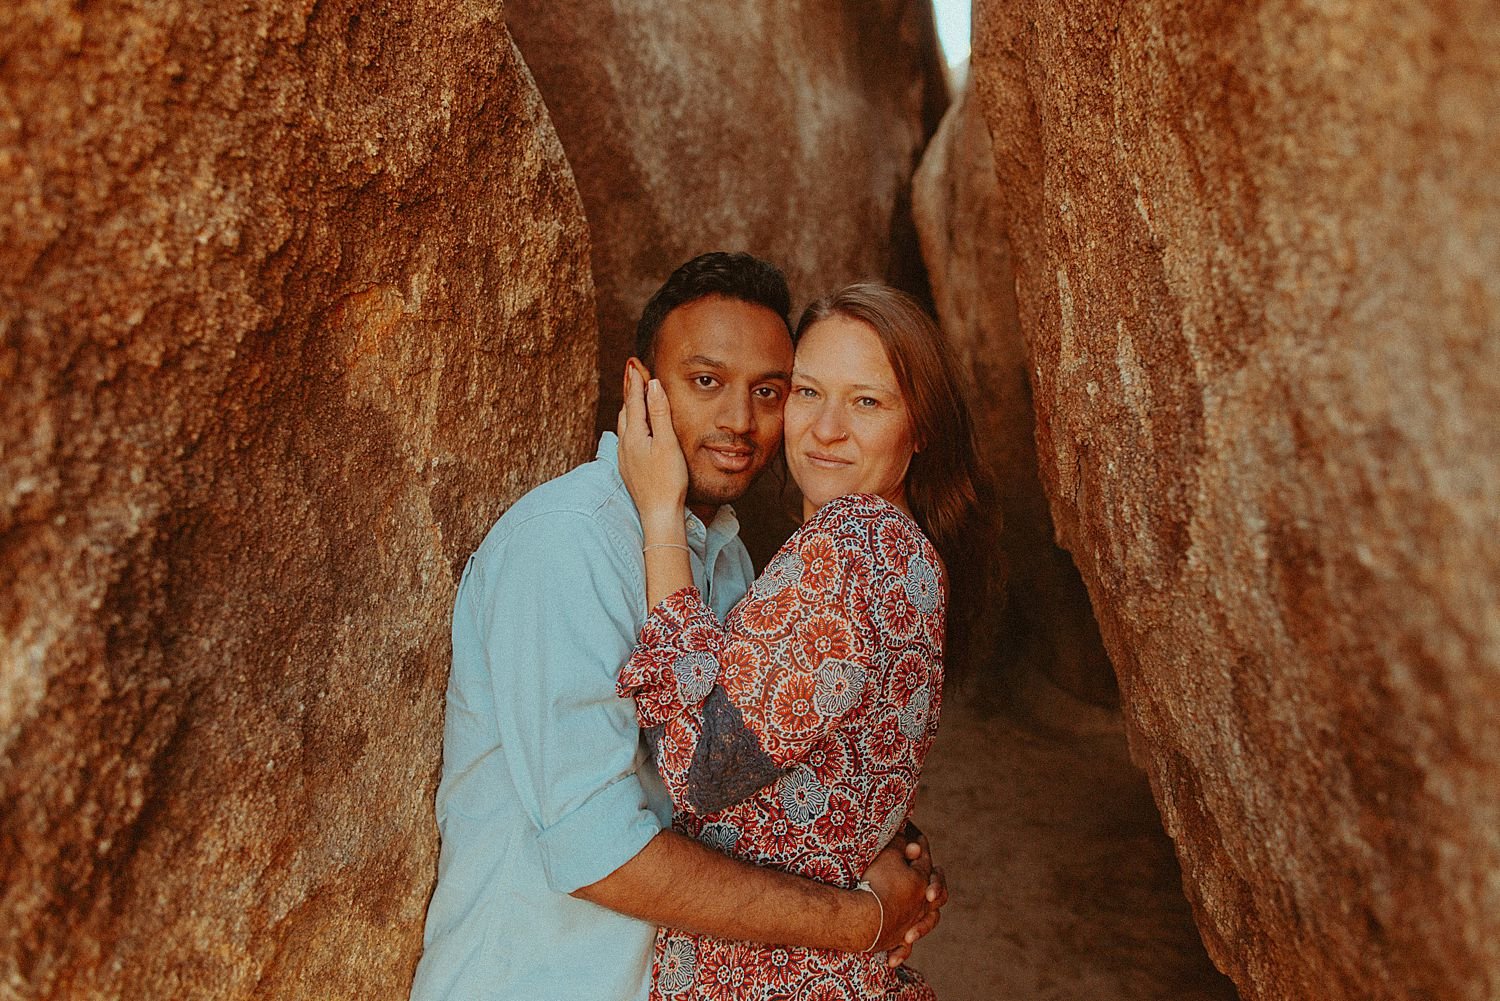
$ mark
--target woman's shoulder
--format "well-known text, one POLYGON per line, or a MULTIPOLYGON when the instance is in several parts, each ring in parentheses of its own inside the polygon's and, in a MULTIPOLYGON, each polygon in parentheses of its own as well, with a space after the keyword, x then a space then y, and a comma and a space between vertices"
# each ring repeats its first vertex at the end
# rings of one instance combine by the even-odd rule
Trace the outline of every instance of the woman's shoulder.
POLYGON ((876 494, 864 493, 855 493, 834 498, 819 508, 803 527, 815 530, 826 526, 851 525, 873 525, 888 524, 921 536, 922 531, 913 518, 890 501, 876 494))
POLYGON ((889 554, 893 547, 904 554, 918 551, 926 558, 931 558, 932 547, 924 532, 913 518, 887 499, 874 494, 861 493, 841 496, 830 501, 817 510, 798 532, 806 539, 815 538, 832 539, 841 544, 841 548, 856 548, 878 558, 883 554, 889 554))
POLYGON ((913 626, 917 612, 930 612, 942 601, 943 575, 937 553, 916 522, 898 507, 874 494, 851 494, 829 501, 801 526, 769 562, 746 596, 748 600, 766 599, 779 594, 802 595, 851 588, 874 601, 898 591, 907 600, 895 600, 892 609, 908 609, 902 627, 913 626))

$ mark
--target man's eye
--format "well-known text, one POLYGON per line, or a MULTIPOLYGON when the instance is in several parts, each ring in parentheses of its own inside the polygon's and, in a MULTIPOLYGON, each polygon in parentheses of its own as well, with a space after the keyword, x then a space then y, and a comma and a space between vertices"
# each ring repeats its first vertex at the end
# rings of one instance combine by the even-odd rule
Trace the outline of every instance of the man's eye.
POLYGON ((762 386, 755 389, 755 395, 762 399, 769 400, 774 400, 780 397, 780 392, 776 387, 770 386, 762 386))
POLYGON ((718 380, 711 376, 705 375, 701 375, 694 378, 694 382, 699 388, 710 389, 718 386, 718 380))

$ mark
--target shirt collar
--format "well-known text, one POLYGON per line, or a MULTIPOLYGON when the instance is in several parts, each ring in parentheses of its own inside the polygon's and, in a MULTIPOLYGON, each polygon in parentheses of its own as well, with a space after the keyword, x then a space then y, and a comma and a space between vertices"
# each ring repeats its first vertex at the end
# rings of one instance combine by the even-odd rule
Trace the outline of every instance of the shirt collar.
MULTIPOLYGON (((685 523, 690 544, 703 547, 705 562, 711 567, 719 549, 736 536, 740 526, 732 506, 726 503, 720 506, 707 527, 692 511, 685 511, 685 523)), ((618 473, 618 438, 614 432, 605 431, 601 435, 596 454, 597 459, 605 462, 618 473)))
POLYGON ((596 453, 596 458, 605 461, 618 471, 618 438, 615 433, 606 431, 602 433, 596 453))

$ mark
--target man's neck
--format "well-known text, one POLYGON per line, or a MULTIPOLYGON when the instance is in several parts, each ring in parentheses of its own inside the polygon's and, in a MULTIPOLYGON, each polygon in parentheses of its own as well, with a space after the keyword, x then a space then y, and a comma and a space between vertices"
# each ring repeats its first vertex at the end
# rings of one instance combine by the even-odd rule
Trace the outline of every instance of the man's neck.
POLYGON ((711 524, 719 509, 719 505, 702 505, 688 504, 686 508, 701 520, 705 527, 711 524))

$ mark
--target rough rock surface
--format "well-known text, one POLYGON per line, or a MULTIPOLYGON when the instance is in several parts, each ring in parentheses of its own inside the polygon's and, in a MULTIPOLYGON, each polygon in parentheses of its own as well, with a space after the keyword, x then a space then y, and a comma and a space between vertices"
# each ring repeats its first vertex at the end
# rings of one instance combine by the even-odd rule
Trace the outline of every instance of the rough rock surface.
POLYGON ((974 417, 982 451, 997 478, 1006 585, 992 657, 1005 675, 1016 678, 1029 669, 1042 671, 1059 687, 1094 703, 1114 704, 1116 684, 1081 579, 1068 554, 1055 544, 1053 525, 1038 474, 1028 362, 1015 299, 1013 266, 1003 218, 988 128, 970 86, 949 109, 924 155, 913 183, 913 212, 936 312, 948 340, 972 380, 974 417))
POLYGON ((405 998, 417 955, 437 844, 430 803, 438 765, 451 599, 464 558, 511 498, 580 457, 591 434, 596 334, 581 203, 541 101, 494 6, 420 0, 393 19, 376 3, 229 5, 23 0, 0 13, 0 550, 0 996, 8 998, 405 998))
POLYGON ((1500 992, 1500 534, 1500 129, 1500 22, 1485 2, 1311 5, 1285 0, 1212 9, 1148 0, 1120 4, 980 2, 973 70, 992 135, 1034 376, 1041 470, 1061 537, 1081 568, 1119 677, 1135 757, 1148 769, 1209 952, 1248 998, 1481 1000, 1500 992))
MULTIPOLYGON (((746 250, 779 264, 792 284, 794 308, 845 282, 873 275, 920 292, 921 268, 909 210, 909 177, 948 100, 930 5, 923 0, 809 0, 793 4, 727 0, 710 4, 657 0, 583 0, 563 5, 547 0, 511 0, 506 19, 536 78, 577 178, 590 226, 600 329, 600 427, 613 428, 620 401, 623 364, 632 351, 635 324, 648 297, 681 262, 708 250, 746 250)), ((754 555, 763 560, 793 527, 764 483, 741 509, 754 555)))

